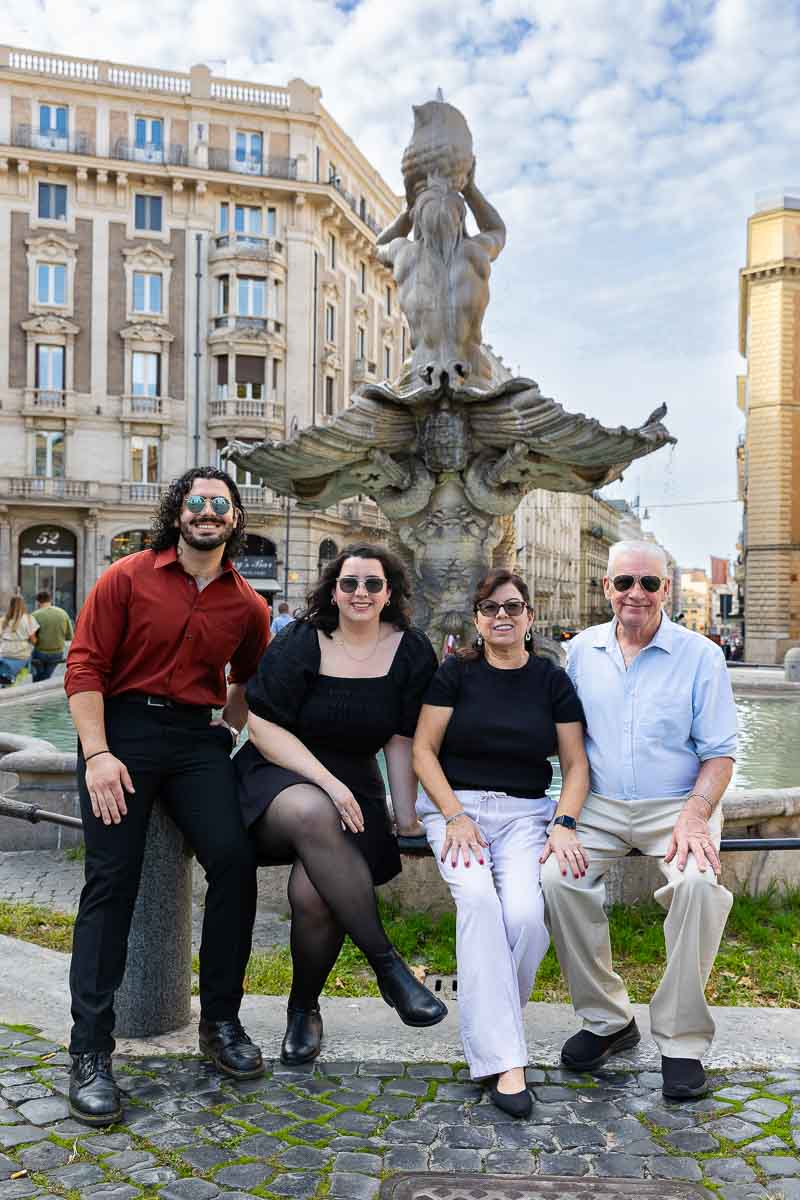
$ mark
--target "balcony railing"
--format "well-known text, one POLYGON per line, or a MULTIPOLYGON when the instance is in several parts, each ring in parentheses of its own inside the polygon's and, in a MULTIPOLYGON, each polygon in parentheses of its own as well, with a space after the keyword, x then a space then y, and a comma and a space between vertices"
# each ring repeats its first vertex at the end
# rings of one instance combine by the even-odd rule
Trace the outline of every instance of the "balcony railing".
POLYGON ((24 407, 24 412, 45 412, 66 415, 72 413, 74 408, 74 393, 66 390, 38 388, 25 390, 24 407))
POLYGON ((239 490, 244 506, 249 509, 278 507, 278 503, 271 490, 260 485, 251 484, 247 485, 239 484, 239 490))
POLYGON ((208 147, 208 166, 210 170, 238 173, 277 179, 297 180, 297 159, 284 157, 265 158, 249 154, 242 158, 226 149, 208 147))
POLYGON ((369 212, 368 213, 361 203, 354 195, 342 187, 340 182, 335 179, 330 179, 329 183, 345 200, 354 213, 359 217, 376 236, 381 233, 382 227, 369 212))
POLYGON ((183 145, 175 143, 166 146, 150 143, 143 145, 131 144, 128 139, 122 138, 115 141, 111 158, 132 162, 150 163, 158 165, 184 166, 188 164, 187 148, 183 145))
POLYGON ((166 422, 171 419, 171 401, 169 397, 137 394, 128 394, 122 396, 122 414, 124 419, 138 418, 166 422))
POLYGON ((261 316, 222 315, 212 318, 213 330, 252 330, 260 332, 282 333, 283 323, 271 317, 261 316))
POLYGON ((164 485, 159 483, 125 482, 120 485, 120 502, 125 503, 139 503, 153 505, 159 502, 164 485))
POLYGON ((283 257, 284 247, 283 243, 273 238, 254 234, 239 232, 232 232, 217 236, 213 240, 214 248, 211 253, 213 257, 223 256, 225 253, 242 254, 252 257, 263 257, 267 259, 275 257, 283 257))
POLYGON ((96 494, 97 484, 90 481, 31 476, 22 478, 13 478, 8 481, 9 495, 28 498, 89 499, 96 494))
POLYGON ((222 422, 246 419, 283 426, 285 413, 284 404, 264 399, 229 397, 222 394, 224 385, 220 385, 217 390, 217 397, 208 403, 208 422, 222 422))
POLYGON ((95 145, 94 140, 88 133, 77 133, 72 135, 60 136, 53 132, 44 134, 27 124, 22 124, 14 127, 12 133, 11 144, 18 147, 42 150, 52 150, 57 152, 95 156, 95 145))

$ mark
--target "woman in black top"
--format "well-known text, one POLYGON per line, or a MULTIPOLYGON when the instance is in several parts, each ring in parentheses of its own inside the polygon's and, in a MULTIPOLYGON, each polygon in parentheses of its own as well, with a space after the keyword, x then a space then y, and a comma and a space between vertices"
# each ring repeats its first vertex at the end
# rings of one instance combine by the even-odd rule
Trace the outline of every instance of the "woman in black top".
POLYGON ((400 873, 400 858, 387 816, 385 790, 375 755, 384 749, 399 833, 416 832, 414 805, 417 786, 411 763, 411 743, 423 695, 438 665, 427 636, 409 625, 409 582, 403 563, 380 546, 349 547, 327 565, 302 617, 283 629, 270 644, 247 690, 250 740, 235 758, 245 822, 254 838, 262 862, 293 862, 289 883, 293 978, 281 1058, 285 1063, 307 1062, 319 1053, 323 1027, 317 999, 348 933, 375 971, 384 998, 408 1025, 431 1025, 444 1018, 447 1008, 417 981, 391 946, 378 917, 374 887, 400 873))
POLYGON ((496 1105, 515 1116, 528 1116, 532 1106, 523 1075, 527 1059, 522 1013, 549 941, 539 880, 540 862, 555 852, 563 872, 571 870, 576 878, 585 871, 586 859, 574 829, 590 783, 583 743, 583 710, 566 672, 532 653, 532 613, 525 581, 506 569, 495 569, 480 580, 474 596, 475 648, 445 659, 427 691, 414 742, 414 765, 426 794, 416 806, 441 872, 456 902, 460 1024, 465 1053, 473 1078, 495 1077, 490 1096, 496 1105), (548 757, 558 752, 564 782, 557 814, 546 792, 553 778, 548 757))

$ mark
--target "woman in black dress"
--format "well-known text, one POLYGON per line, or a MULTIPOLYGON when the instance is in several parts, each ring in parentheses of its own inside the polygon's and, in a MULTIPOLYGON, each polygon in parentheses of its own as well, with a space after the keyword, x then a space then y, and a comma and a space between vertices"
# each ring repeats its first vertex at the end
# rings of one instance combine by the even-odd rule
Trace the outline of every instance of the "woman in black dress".
POLYGON ((426 635, 409 625, 409 580, 401 561, 380 546, 361 545, 347 548, 326 566, 304 614, 273 639, 247 688, 250 740, 235 758, 244 816, 263 863, 292 862, 289 884, 293 978, 281 1058, 286 1063, 308 1062, 319 1054, 322 1031, 319 996, 347 933, 371 963, 383 996, 406 1024, 421 1026, 438 1023, 448 1011, 410 972, 387 939, 377 912, 374 885, 386 882, 401 871, 400 857, 387 815, 385 789, 375 756, 383 748, 399 834, 418 830, 414 808, 417 786, 411 763, 411 743, 423 695, 438 663, 426 635))

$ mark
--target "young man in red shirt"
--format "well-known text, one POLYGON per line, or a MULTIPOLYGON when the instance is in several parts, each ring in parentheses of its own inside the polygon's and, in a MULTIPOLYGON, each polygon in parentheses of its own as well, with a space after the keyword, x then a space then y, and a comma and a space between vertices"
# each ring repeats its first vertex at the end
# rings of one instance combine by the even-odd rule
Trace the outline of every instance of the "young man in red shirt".
POLYGON ((157 796, 191 844, 208 880, 200 958, 200 1048, 222 1071, 242 1079, 263 1073, 263 1059, 238 1020, 256 905, 256 858, 242 823, 230 753, 248 716, 243 690, 269 640, 269 610, 230 562, 240 544, 246 519, 237 487, 228 474, 213 468, 194 468, 173 483, 161 500, 150 549, 117 560, 96 582, 80 614, 68 657, 65 687, 79 738, 78 777, 86 851, 86 878, 74 932, 71 972, 72 1015, 70 1105, 73 1116, 89 1124, 107 1124, 121 1117, 120 1097, 111 1069, 114 994, 124 975, 129 928, 139 884, 148 818, 157 796), (222 719, 212 720, 212 708, 223 707, 222 719), (231 665, 226 691, 225 665, 231 665))

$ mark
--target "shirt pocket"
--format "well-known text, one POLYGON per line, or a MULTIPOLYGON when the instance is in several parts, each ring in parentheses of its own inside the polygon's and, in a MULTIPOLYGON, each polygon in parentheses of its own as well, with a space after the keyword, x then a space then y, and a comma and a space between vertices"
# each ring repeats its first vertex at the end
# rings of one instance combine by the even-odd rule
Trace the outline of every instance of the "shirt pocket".
POLYGON ((659 742, 664 744, 665 748, 686 742, 691 734, 693 716, 690 698, 668 697, 651 701, 639 718, 638 729, 640 736, 650 742, 659 742))

